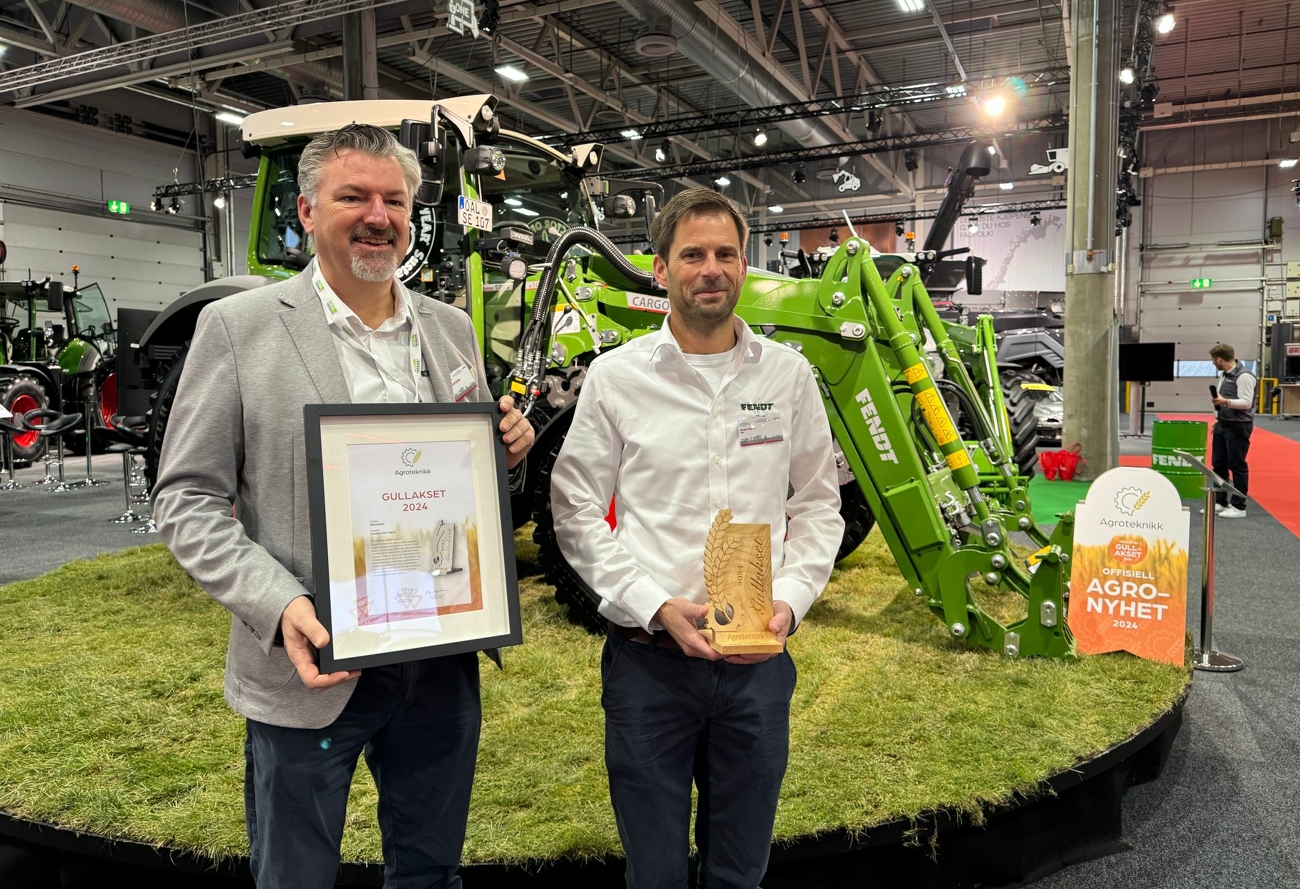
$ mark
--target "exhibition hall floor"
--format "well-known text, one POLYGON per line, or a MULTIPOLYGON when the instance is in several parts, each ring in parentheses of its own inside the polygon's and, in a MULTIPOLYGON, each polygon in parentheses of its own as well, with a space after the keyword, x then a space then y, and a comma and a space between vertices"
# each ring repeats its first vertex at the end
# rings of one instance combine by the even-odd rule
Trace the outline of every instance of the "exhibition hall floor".
MULTIPOLYGON (((1118 885, 1150 887, 1300 887, 1300 828, 1289 814, 1300 782, 1300 710, 1295 676, 1300 665, 1300 632, 1292 619, 1296 569, 1300 567, 1300 547, 1294 534, 1252 498, 1246 519, 1218 522, 1216 647, 1246 659, 1246 669, 1236 674, 1197 674, 1183 714, 1185 722, 1161 779, 1130 789, 1124 799, 1124 835, 1127 851, 1071 867, 1035 882, 1034 886, 1090 889, 1118 885)), ((39 489, 0 493, 0 584, 34 576, 74 559, 157 541, 154 535, 134 535, 106 520, 122 511, 121 462, 113 456, 95 458, 96 476, 116 480, 110 487, 54 495, 39 489)), ((1194 509, 1191 528, 1189 630, 1197 632, 1200 612, 1196 602, 1201 566, 1201 517, 1194 509)), ((1300 440, 1300 424, 1263 418, 1258 425, 1290 443, 1300 440)), ((1131 457, 1150 451, 1150 439, 1124 439, 1122 450, 1131 457)), ((1268 477, 1270 471, 1258 462, 1265 455, 1252 451, 1254 478, 1268 477)), ((18 481, 33 481, 40 472, 21 470, 18 481)), ((594 885, 618 885, 621 881, 609 875, 594 885)), ((1294 495, 1294 483, 1279 493, 1294 495)))

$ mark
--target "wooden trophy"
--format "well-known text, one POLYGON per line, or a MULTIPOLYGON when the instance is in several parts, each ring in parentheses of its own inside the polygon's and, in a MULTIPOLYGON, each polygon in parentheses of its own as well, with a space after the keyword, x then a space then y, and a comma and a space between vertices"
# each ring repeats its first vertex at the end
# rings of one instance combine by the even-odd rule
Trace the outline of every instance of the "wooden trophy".
POLYGON ((783 645, 768 627, 773 616, 772 595, 771 531, 769 524, 731 524, 731 510, 718 511, 710 529, 704 553, 704 573, 710 608, 705 627, 700 630, 713 648, 723 656, 782 652, 783 645))

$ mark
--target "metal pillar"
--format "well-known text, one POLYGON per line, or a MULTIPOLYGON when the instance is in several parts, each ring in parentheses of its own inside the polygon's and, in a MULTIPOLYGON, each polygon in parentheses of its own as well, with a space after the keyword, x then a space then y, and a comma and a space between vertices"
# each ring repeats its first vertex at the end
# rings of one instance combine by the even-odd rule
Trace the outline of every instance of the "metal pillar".
POLYGON ((1069 142, 1065 356, 1064 442, 1078 441, 1086 462, 1086 478, 1093 478, 1118 464, 1118 418, 1116 289, 1115 217, 1118 69, 1118 0, 1080 0, 1071 5, 1071 32, 1073 48, 1069 142))
POLYGON ((375 15, 374 8, 343 15, 343 75, 345 100, 371 100, 378 99, 377 50, 375 15))

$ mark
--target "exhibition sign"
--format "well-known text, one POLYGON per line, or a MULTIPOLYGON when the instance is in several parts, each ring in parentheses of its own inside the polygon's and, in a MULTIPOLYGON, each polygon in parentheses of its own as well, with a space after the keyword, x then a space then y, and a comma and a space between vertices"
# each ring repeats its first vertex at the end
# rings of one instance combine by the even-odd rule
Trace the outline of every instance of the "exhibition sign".
POLYGON ((319 653, 322 672, 362 668, 516 644, 522 640, 504 445, 497 434, 498 408, 494 402, 464 404, 307 405, 304 410, 317 615, 332 637, 319 653))
POLYGON ((1172 481, 1147 468, 1121 467, 1108 471, 1095 480, 1076 511, 1069 614, 1069 625, 1082 655, 1124 650, 1144 658, 1182 665, 1185 658, 1187 569, 1189 516, 1172 481))

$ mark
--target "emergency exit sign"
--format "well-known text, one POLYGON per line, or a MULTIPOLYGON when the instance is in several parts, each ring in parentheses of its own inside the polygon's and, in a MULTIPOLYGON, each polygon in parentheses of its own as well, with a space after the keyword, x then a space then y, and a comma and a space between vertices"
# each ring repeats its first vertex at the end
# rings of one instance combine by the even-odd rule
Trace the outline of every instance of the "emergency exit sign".
POLYGON ((1191 285, 1193 289, 1209 289, 1212 285, 1212 279, 1208 278, 1197 278, 1191 280, 1191 285))
POLYGON ((124 201, 114 200, 107 201, 107 208, 110 213, 125 215, 129 214, 130 210, 130 204, 124 201))

